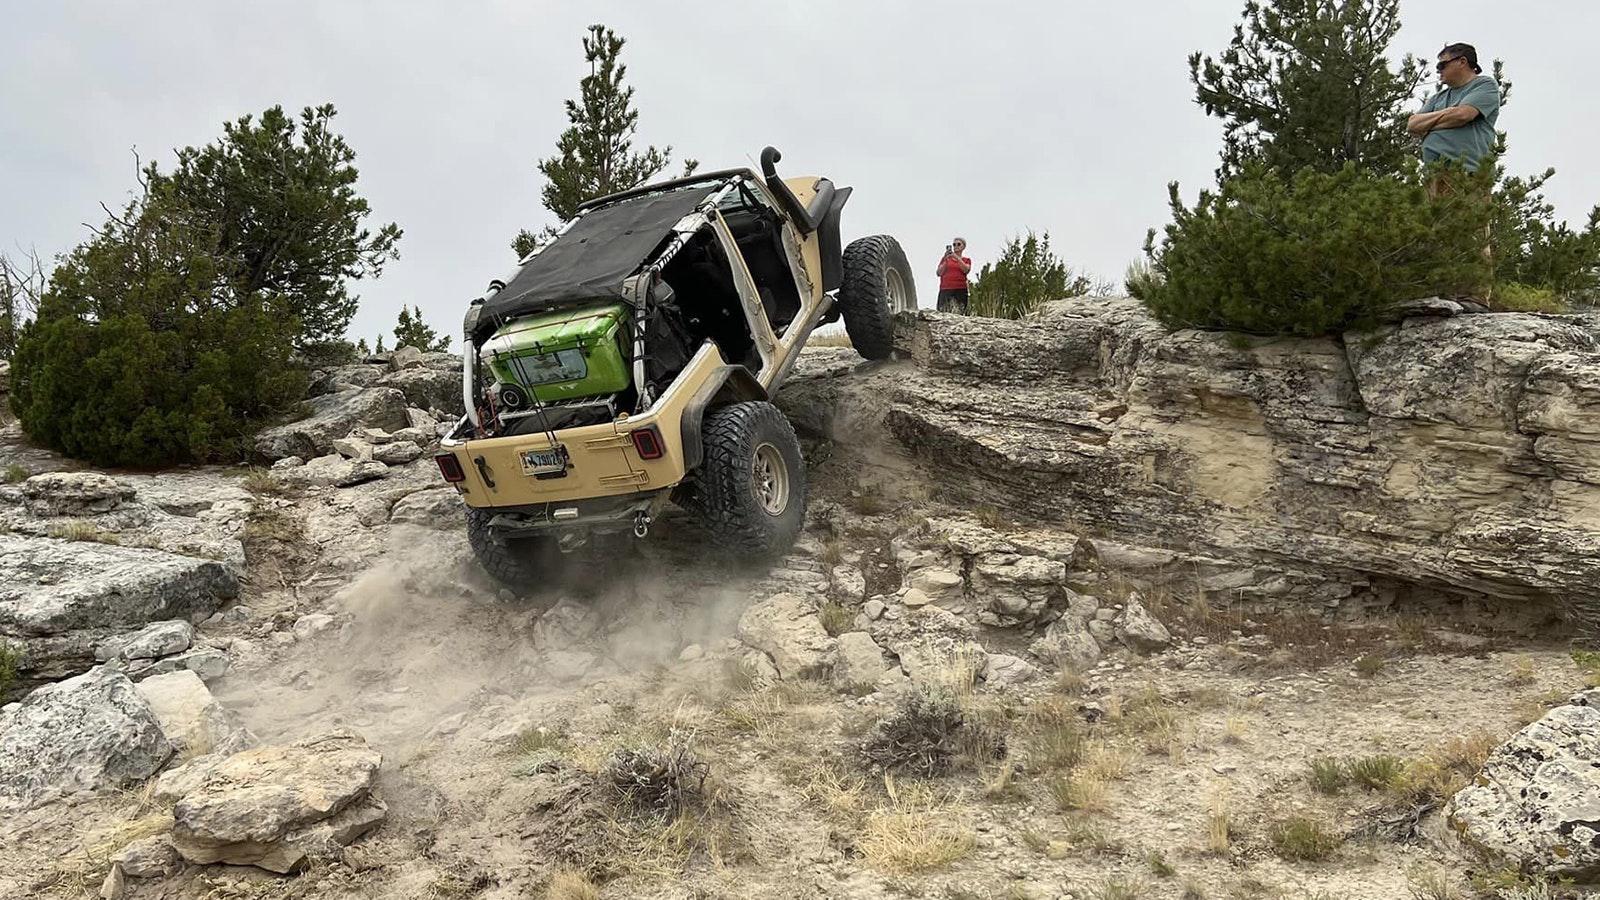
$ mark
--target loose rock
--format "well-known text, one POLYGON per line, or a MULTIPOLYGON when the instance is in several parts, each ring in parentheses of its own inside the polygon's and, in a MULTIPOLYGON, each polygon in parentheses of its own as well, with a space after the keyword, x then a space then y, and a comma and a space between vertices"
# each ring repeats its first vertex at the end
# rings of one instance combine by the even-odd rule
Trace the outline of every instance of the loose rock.
POLYGON ((223 761, 193 790, 175 802, 172 841, 179 853, 191 863, 253 865, 278 873, 296 872, 311 857, 330 858, 382 821, 387 807, 371 794, 382 756, 354 732, 336 731, 283 747, 268 747, 240 752, 223 761))
POLYGON ((781 593, 751 607, 741 617, 738 628, 739 637, 746 644, 770 655, 781 676, 786 679, 798 678, 824 671, 832 663, 836 647, 836 640, 828 635, 811 603, 795 594, 781 593))

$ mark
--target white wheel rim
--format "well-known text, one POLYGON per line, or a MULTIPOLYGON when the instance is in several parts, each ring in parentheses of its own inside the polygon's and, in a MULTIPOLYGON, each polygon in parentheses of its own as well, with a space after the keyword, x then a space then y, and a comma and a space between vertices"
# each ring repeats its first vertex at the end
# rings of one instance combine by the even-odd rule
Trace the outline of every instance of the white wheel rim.
POLYGON ((770 443, 763 443, 756 448, 752 463, 752 483, 757 502, 768 515, 779 516, 786 510, 788 501, 789 476, 787 466, 779 449, 770 443))
POLYGON ((887 271, 885 278, 885 292, 891 313, 897 313, 909 311, 910 307, 908 292, 898 270, 890 267, 887 271))

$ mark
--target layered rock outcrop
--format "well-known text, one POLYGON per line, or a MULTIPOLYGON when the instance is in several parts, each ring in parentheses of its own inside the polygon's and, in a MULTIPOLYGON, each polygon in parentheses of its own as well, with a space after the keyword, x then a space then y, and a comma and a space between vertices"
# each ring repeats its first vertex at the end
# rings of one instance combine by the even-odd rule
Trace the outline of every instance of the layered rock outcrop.
MULTIPOLYGON (((1050 305, 1032 321, 1008 322, 926 313, 902 319, 898 341, 905 360, 868 374, 845 353, 813 355, 779 399, 796 424, 848 444, 888 435, 950 496, 1009 509, 1071 533, 1091 536, 1082 549, 1122 572, 1181 574, 1218 599, 1319 604, 1334 609, 1382 607, 1407 596, 1469 602, 1486 609, 1580 604, 1600 587, 1600 322, 1593 317, 1520 314, 1449 315, 1451 303, 1374 332, 1324 339, 1254 339, 1196 331, 1169 332, 1129 299, 1082 298, 1050 305)), ((1027 617, 1032 601, 1015 597, 995 614, 1027 617)))

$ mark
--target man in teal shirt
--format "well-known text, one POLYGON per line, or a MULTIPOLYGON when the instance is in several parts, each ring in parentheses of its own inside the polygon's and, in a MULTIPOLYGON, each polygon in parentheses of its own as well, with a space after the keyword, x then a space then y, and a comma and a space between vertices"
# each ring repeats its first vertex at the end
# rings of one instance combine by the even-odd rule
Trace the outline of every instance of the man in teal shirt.
POLYGON ((1482 74, 1475 49, 1471 44, 1451 43, 1439 53, 1436 68, 1445 87, 1426 102, 1421 111, 1408 119, 1408 132, 1422 139, 1422 159, 1425 164, 1441 159, 1461 165, 1467 172, 1476 171, 1484 158, 1492 153, 1496 138, 1495 126, 1500 108, 1500 87, 1492 77, 1482 74))

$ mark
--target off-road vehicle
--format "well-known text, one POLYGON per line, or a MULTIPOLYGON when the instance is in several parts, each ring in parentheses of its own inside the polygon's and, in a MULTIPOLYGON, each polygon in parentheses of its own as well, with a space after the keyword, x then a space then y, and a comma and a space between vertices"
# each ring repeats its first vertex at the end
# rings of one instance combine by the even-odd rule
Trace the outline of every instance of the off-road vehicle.
POLYGON ((892 315, 917 306, 909 266, 897 240, 880 234, 841 246, 840 213, 852 190, 820 177, 779 178, 779 151, 768 146, 761 155, 762 176, 749 169, 727 169, 640 187, 587 202, 558 232, 470 305, 464 320, 463 387, 466 415, 440 446, 439 469, 463 498, 470 545, 489 574, 514 585, 537 584, 552 551, 571 550, 598 534, 630 531, 641 538, 670 501, 688 510, 717 544, 751 555, 779 554, 791 545, 803 525, 807 480, 798 439, 784 415, 770 402, 815 327, 840 319, 855 349, 869 360, 892 356, 892 315))

